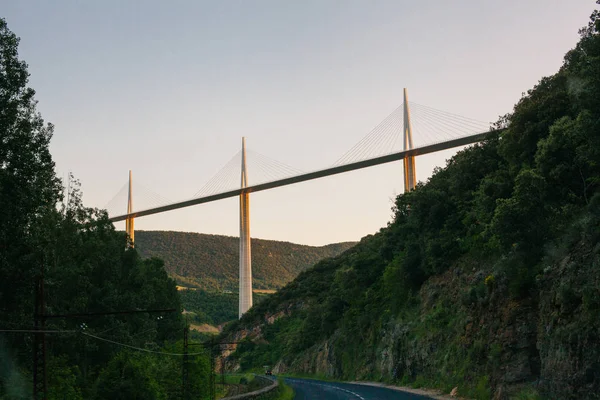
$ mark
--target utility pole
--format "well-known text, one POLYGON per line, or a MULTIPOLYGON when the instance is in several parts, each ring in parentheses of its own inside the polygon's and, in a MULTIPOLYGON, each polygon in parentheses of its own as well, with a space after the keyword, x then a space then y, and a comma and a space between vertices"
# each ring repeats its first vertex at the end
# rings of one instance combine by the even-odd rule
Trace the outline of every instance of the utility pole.
POLYGON ((221 384, 224 388, 225 384, 225 358, 222 357, 221 360, 221 384))
POLYGON ((34 322, 35 330, 42 331, 34 333, 33 364, 33 387, 35 400, 47 400, 47 381, 46 358, 45 320, 44 279, 43 265, 39 276, 36 280, 35 289, 35 301, 34 322))
POLYGON ((189 328, 187 322, 187 316, 186 318, 186 323, 184 328, 183 345, 184 351, 182 370, 182 399, 187 400, 189 397, 189 384, 188 386, 189 379, 189 375, 188 352, 188 340, 189 328))
POLYGON ((216 399, 215 376, 215 359, 216 353, 214 345, 211 346, 210 355, 210 362, 211 366, 210 377, 210 395, 211 400, 215 400, 216 399))

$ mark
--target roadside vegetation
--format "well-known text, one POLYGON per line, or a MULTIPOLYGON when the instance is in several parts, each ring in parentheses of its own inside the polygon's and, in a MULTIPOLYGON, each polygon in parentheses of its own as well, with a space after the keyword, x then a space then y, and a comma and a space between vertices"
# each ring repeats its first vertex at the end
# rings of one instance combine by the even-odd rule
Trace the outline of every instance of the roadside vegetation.
MULTIPOLYGON (((262 389, 274 383, 261 377, 257 378, 256 374, 250 373, 244 374, 227 374, 222 376, 218 376, 217 391, 217 398, 224 398, 252 392, 262 389)), ((266 400, 292 400, 294 396, 294 390, 283 382, 283 378, 278 379, 278 386, 274 389, 254 398, 266 400)))
POLYGON ((265 397, 265 399, 274 400, 293 400, 295 395, 294 390, 290 386, 285 383, 283 379, 278 379, 279 385, 273 392, 269 397, 265 397))

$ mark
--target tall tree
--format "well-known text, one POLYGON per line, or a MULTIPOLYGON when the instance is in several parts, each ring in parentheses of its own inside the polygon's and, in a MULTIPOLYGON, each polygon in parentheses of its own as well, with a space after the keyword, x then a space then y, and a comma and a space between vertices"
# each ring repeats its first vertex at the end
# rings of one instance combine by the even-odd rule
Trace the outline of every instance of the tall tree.
MULTIPOLYGON (((29 77, 26 64, 18 59, 18 39, 8 28, 5 20, 0 19, 0 327, 31 328, 34 310, 34 289, 36 280, 42 273, 47 284, 44 296, 46 301, 45 314, 62 314, 139 310, 173 309, 181 312, 180 301, 174 281, 167 276, 160 259, 142 260, 134 249, 126 249, 126 235, 116 232, 105 211, 84 207, 78 182, 70 175, 68 202, 62 203, 62 184, 55 174, 49 146, 54 126, 45 122, 36 110, 35 92, 27 86, 29 77)), ((70 336, 55 336, 47 340, 49 398, 90 398, 95 381, 108 364, 119 366, 119 344, 141 348, 148 346, 157 348, 181 337, 183 322, 180 312, 158 313, 141 313, 137 312, 83 319, 61 318, 48 320, 47 329, 70 331, 70 336)), ((19 382, 22 398, 28 398, 27 377, 14 378, 16 370, 26 370, 31 367, 31 335, 10 334, 0 336, 0 399, 19 382)), ((148 388, 153 390, 159 376, 180 371, 181 364, 160 364, 162 369, 148 369, 140 360, 123 364, 132 372, 130 382, 134 386, 138 377, 150 372, 148 388)), ((156 398, 162 398, 162 387, 158 387, 156 398)), ((137 398, 152 398, 144 394, 137 398)))
POLYGON ((5 19, 0 19, 0 277, 0 320, 30 326, 33 309, 33 289, 35 276, 40 272, 44 262, 45 241, 49 238, 42 233, 50 220, 56 215, 56 204, 61 198, 61 184, 54 171, 54 165, 48 148, 53 130, 52 124, 46 124, 36 109, 35 91, 28 86, 29 75, 26 63, 18 59, 19 38, 9 30, 5 19))

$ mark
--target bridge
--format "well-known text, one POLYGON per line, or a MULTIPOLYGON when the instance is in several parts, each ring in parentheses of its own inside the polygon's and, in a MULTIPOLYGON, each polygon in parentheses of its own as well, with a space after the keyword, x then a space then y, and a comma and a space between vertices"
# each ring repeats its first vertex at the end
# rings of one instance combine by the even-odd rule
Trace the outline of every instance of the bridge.
MULTIPOLYGON (((404 102, 383 121, 332 165, 324 168, 309 172, 303 172, 256 153, 258 168, 266 172, 267 177, 264 181, 251 185, 248 176, 248 155, 245 138, 242 138, 242 150, 199 191, 191 199, 175 202, 169 202, 139 210, 133 209, 133 182, 130 170, 128 183, 124 187, 127 193, 127 212, 123 214, 109 215, 111 222, 125 221, 127 234, 133 247, 135 237, 134 222, 136 218, 234 197, 240 197, 240 246, 239 269, 239 318, 252 306, 252 279, 250 225, 250 193, 267 190, 383 164, 402 160, 404 173, 404 193, 412 190, 417 186, 415 160, 417 156, 484 141, 487 136, 496 132, 489 124, 409 102, 406 88, 404 90, 404 102), (413 125, 416 118, 420 121, 418 133, 431 142, 416 146, 413 139, 413 125), (226 182, 236 168, 240 184, 235 188, 229 188, 226 182), (394 152, 394 146, 401 135, 403 148, 394 152)), ((160 196, 153 195, 155 199, 161 200, 160 196)))

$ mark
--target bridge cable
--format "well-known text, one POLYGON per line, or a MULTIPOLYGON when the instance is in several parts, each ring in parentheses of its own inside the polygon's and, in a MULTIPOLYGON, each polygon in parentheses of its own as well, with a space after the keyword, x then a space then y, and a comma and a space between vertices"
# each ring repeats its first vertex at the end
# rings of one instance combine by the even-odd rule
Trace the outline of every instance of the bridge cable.
POLYGON ((304 171, 294 167, 262 154, 258 152, 252 150, 248 150, 248 154, 254 155, 262 159, 269 164, 271 164, 276 168, 278 168, 282 171, 291 174, 295 175, 303 173, 304 171))
POLYGON ((441 135, 448 140, 456 138, 455 132, 449 130, 445 127, 436 127, 432 121, 432 120, 425 116, 421 115, 420 110, 415 109, 413 113, 414 116, 413 121, 413 129, 417 130, 420 133, 413 138, 420 142, 419 145, 426 144, 433 144, 441 139, 429 135, 430 131, 434 136, 436 132, 441 135), (420 140, 424 137, 427 141, 420 140))
POLYGON ((354 151, 345 158, 345 163, 347 163, 369 158, 379 146, 385 136, 394 125, 395 117, 395 113, 391 114, 373 130, 377 133, 370 137, 368 141, 359 142, 354 151))
MULTIPOLYGON (((401 135, 403 127, 399 120, 398 120, 391 130, 388 136, 389 136, 388 140, 386 141, 385 146, 382 150, 382 154, 389 154, 393 152, 394 147, 397 140, 401 135)), ((403 123, 403 117, 402 120, 403 123)))
MULTIPOLYGON (((464 127, 462 130, 457 126, 452 124, 445 121, 434 120, 431 116, 425 114, 420 116, 420 121, 426 125, 434 132, 438 133, 442 133, 449 140, 455 139, 459 137, 466 136, 470 134, 468 131, 465 135, 464 127)), ((439 142, 445 140, 438 137, 433 139, 431 144, 439 142)))
POLYGON ((164 197, 153 191, 138 181, 134 181, 132 191, 133 189, 134 201, 134 209, 137 210, 159 206, 172 203, 172 200, 164 197), (145 203, 151 203, 146 207, 145 203))
POLYGON ((214 187, 211 194, 216 194, 239 188, 240 181, 241 175, 241 158, 233 163, 224 171, 224 173, 214 187))
POLYGON ((303 173, 303 171, 276 160, 257 152, 248 149, 249 176, 253 182, 253 184, 268 182, 278 180, 287 177, 299 175, 303 173), (255 169, 259 170, 257 175, 255 169))
POLYGON ((451 140, 464 135, 464 131, 460 130, 457 126, 451 124, 445 121, 441 121, 437 120, 430 116, 426 114, 421 115, 422 121, 428 126, 429 126, 432 132, 432 135, 441 134, 445 137, 433 136, 432 143, 441 141, 442 140, 451 140))
POLYGON ((367 155, 372 154, 373 149, 378 147, 382 140, 382 137, 385 137, 393 127, 397 127, 399 121, 403 120, 403 116, 399 118, 397 116, 401 111, 403 115, 403 106, 401 105, 393 111, 380 123, 376 126, 364 137, 337 160, 335 161, 333 165, 343 165, 362 159, 367 155))
POLYGON ((109 216, 115 208, 123 206, 126 211, 126 198, 128 190, 128 182, 126 182, 113 197, 101 208, 108 211, 109 216))
POLYGON ((192 197, 200 197, 205 195, 214 193, 215 188, 219 186, 225 176, 229 175, 229 170, 233 165, 235 161, 239 160, 240 151, 238 151, 217 173, 210 178, 208 182, 195 193, 192 197))
POLYGON ((380 134, 372 141, 371 145, 365 148, 364 155, 357 157, 356 161, 363 159, 368 159, 380 154, 381 148, 385 148, 385 143, 389 140, 390 132, 393 131, 395 125, 394 123, 395 119, 391 118, 385 125, 381 127, 380 134))
POLYGON ((440 110, 427 106, 416 103, 410 102, 411 106, 416 106, 429 111, 435 114, 440 115, 444 115, 451 118, 457 119, 469 124, 474 125, 479 129, 483 126, 487 126, 490 124, 483 121, 465 117, 461 115, 455 114, 450 113, 442 110, 440 110))
POLYGON ((273 171, 271 167, 264 161, 257 158, 250 161, 249 171, 249 175, 251 176, 253 181, 258 182, 265 180, 261 178, 260 173, 262 172, 265 176, 267 181, 273 180, 277 180, 277 173, 273 171))
POLYGON ((216 174, 211 179, 195 196, 196 198, 200 194, 204 195, 208 195, 218 193, 231 179, 234 170, 238 169, 241 164, 241 151, 238 151, 224 167, 216 174))
POLYGON ((471 119, 441 111, 428 107, 417 104, 413 105, 417 111, 418 109, 422 115, 427 115, 437 122, 444 123, 448 126, 451 126, 463 132, 466 130, 470 132, 481 133, 489 130, 489 124, 478 120, 471 119))
MULTIPOLYGON (((378 140, 373 141, 372 145, 367 147, 365 150, 364 156, 356 159, 356 161, 363 159, 367 159, 382 155, 383 152, 385 152, 386 144, 393 140, 394 134, 397 134, 402 131, 400 120, 394 118, 390 118, 386 126, 382 126, 382 134, 380 135, 378 140)), ((403 121, 403 117, 401 120, 403 121)))
POLYGON ((378 135, 380 127, 384 124, 388 123, 391 116, 397 112, 398 110, 402 109, 402 105, 390 113, 381 123, 376 126, 365 136, 337 160, 335 161, 333 165, 339 165, 346 164, 349 159, 354 159, 357 153, 361 152, 365 149, 365 144, 370 142, 373 138, 378 135))
POLYGON ((241 150, 240 150, 203 186, 191 197, 194 198, 206 196, 217 193, 219 193, 215 190, 219 190, 223 185, 225 181, 229 181, 232 170, 237 164, 238 171, 241 164, 241 150))
POLYGON ((385 124, 382 124, 380 131, 382 133, 374 140, 370 144, 365 146, 364 150, 356 155, 355 160, 356 161, 363 159, 373 158, 375 156, 381 155, 382 151, 386 148, 387 143, 393 140, 394 134, 401 130, 400 122, 404 118, 398 119, 397 116, 397 112, 389 117, 385 124))
POLYGON ((449 134, 451 138, 454 138, 466 135, 464 132, 468 129, 468 131, 476 130, 480 129, 476 129, 472 126, 465 125, 458 121, 447 118, 440 118, 440 116, 421 109, 415 106, 415 112, 423 118, 427 119, 431 122, 433 126, 437 125, 436 128, 440 129, 442 125, 447 128, 450 132, 449 134))

